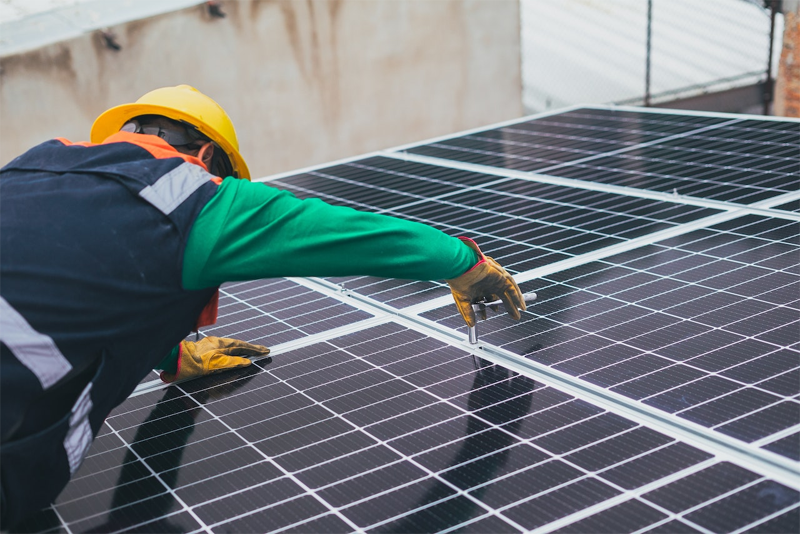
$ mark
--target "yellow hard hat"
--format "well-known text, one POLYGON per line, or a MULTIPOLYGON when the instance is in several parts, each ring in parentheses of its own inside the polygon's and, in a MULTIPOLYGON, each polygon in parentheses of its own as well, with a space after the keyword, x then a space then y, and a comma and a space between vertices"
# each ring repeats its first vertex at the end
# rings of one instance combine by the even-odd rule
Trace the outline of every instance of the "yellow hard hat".
POLYGON ((135 102, 114 107, 101 114, 95 121, 91 129, 90 139, 92 143, 100 143, 110 136, 118 132, 126 122, 135 117, 143 115, 159 115, 172 119, 186 122, 194 126, 204 135, 219 145, 229 157, 235 176, 250 180, 249 170, 239 151, 239 146, 234 127, 229 117, 222 107, 213 100, 188 84, 178 86, 160 88, 147 93, 135 102))

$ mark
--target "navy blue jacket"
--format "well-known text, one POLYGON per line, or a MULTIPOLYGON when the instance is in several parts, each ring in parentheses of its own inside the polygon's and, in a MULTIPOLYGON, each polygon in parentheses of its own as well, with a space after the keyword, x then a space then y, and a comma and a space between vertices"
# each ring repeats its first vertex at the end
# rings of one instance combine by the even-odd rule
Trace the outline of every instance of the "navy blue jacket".
POLYGON ((0 356, 2 365, 0 393, 0 461, 3 529, 52 502, 81 463, 92 440, 110 411, 127 397, 156 364, 193 329, 206 304, 215 296, 217 288, 189 292, 182 287, 182 255, 194 220, 218 189, 213 176, 181 154, 140 143, 143 136, 119 133, 100 145, 72 144, 63 140, 52 140, 35 147, 0 169, 0 356))

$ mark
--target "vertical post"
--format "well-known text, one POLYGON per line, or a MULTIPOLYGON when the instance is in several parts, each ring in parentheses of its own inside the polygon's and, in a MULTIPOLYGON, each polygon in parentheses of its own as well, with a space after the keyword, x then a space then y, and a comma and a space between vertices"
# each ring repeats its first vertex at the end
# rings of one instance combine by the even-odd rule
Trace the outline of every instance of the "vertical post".
POLYGON ((651 68, 651 46, 652 24, 652 4, 653 0, 648 0, 647 11, 647 26, 646 49, 646 62, 645 85, 644 105, 648 107, 651 105, 651 92, 650 88, 651 68))
POLYGON ((764 85, 763 106, 763 115, 770 115, 770 108, 774 95, 774 82, 772 74, 772 62, 774 42, 776 12, 781 9, 781 0, 764 0, 769 5, 771 13, 770 14, 771 18, 769 40, 769 52, 767 60, 766 80, 764 85))

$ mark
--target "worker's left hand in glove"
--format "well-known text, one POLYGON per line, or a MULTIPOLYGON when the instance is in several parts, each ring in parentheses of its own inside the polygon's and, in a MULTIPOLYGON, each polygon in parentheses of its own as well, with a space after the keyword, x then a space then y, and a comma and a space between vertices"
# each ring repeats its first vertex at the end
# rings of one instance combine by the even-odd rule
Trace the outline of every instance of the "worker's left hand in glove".
POLYGON ((271 351, 266 347, 228 338, 207 337, 197 342, 182 341, 179 347, 179 354, 177 362, 177 369, 174 374, 162 371, 160 375, 162 381, 168 383, 250 365, 251 361, 244 357, 266 356, 271 351))

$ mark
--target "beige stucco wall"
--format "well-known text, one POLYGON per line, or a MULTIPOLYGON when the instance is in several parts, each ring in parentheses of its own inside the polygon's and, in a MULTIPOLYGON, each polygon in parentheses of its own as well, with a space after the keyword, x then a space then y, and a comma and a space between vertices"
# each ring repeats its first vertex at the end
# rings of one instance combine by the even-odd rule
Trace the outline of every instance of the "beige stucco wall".
POLYGON ((237 127, 242 151, 255 178, 516 117, 522 114, 518 0, 232 0, 221 2, 226 18, 211 18, 204 5, 112 27, 121 51, 108 49, 97 32, 21 54, 0 58, 0 165, 41 141, 57 136, 86 141, 91 123, 100 112, 160 86, 188 83, 215 98, 228 112, 237 127))

